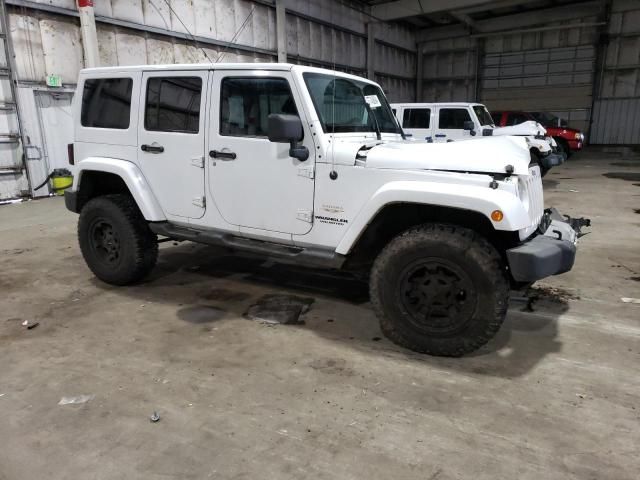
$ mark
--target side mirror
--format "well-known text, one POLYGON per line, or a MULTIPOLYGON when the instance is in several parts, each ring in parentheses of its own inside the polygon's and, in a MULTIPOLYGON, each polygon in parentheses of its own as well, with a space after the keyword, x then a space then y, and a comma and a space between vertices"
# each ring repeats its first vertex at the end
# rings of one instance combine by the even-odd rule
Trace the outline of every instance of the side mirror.
POLYGON ((301 161, 307 160, 309 156, 309 152, 307 148, 298 144, 303 138, 303 128, 302 123, 299 117, 295 115, 281 114, 270 114, 268 117, 268 126, 267 130, 269 141, 279 143, 290 143, 289 155, 301 161))
POLYGON ((474 126, 475 126, 473 121, 469 120, 470 121, 464 121, 463 126, 463 130, 468 131, 469 131, 472 136, 475 136, 476 132, 475 133, 474 126))

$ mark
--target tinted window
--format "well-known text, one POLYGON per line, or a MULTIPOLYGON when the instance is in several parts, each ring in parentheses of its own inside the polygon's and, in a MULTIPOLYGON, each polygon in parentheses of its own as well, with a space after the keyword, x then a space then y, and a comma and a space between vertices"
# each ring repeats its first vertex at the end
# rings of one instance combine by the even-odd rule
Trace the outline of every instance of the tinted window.
POLYGON ((491 112, 491 115, 494 121, 495 126, 496 125, 500 125, 502 117, 502 112, 491 112))
POLYGON ((132 89, 133 82, 131 78, 105 78, 101 79, 89 79, 85 80, 82 99, 81 120, 82 126, 87 127, 99 128, 128 129, 130 122, 130 113, 132 89))
POLYGON ((467 110, 462 108, 444 108, 440 109, 439 118, 439 128, 444 129, 464 129, 464 121, 471 121, 471 118, 467 110))
POLYGON ((426 108, 416 108, 412 109, 405 109, 403 115, 403 128, 420 128, 425 129, 430 127, 430 120, 431 110, 426 108))
POLYGON ((528 116, 524 114, 514 113, 516 114, 509 114, 507 120, 507 126, 511 126, 520 124, 529 120, 528 116))
POLYGON ((261 137, 267 136, 268 118, 269 114, 285 114, 298 115, 294 100, 287 80, 279 78, 226 78, 222 80, 220 111, 220 135, 261 137))
POLYGON ((149 131, 161 131, 191 133, 199 133, 199 124, 202 81, 200 77, 156 77, 148 79, 145 111, 145 129, 149 131))

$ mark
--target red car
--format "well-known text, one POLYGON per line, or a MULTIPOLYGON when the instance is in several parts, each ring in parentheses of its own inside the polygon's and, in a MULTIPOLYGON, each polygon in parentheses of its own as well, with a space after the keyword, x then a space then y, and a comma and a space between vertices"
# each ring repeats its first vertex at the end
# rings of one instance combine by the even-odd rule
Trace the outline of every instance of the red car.
POLYGON ((554 138, 558 146, 558 150, 566 154, 567 158, 571 153, 579 151, 583 148, 584 142, 584 134, 580 131, 566 126, 566 122, 551 114, 544 112, 502 111, 504 112, 492 112, 491 114, 496 126, 502 127, 516 125, 531 120, 536 121, 544 126, 548 135, 554 138))

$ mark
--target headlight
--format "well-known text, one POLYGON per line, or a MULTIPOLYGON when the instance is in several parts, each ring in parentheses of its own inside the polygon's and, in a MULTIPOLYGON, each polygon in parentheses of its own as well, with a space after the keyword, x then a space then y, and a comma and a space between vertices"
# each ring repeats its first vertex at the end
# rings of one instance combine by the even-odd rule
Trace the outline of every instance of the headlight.
POLYGON ((575 134, 575 139, 577 140, 581 140, 582 138, 582 134, 578 132, 576 133, 575 134))

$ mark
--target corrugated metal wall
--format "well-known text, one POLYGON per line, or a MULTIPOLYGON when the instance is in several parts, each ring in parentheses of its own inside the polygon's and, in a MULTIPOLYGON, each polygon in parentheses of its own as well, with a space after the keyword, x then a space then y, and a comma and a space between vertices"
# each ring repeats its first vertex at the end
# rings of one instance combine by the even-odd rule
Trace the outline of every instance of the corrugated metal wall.
POLYGON ((423 101, 432 102, 453 102, 475 101, 475 73, 477 57, 476 41, 467 35, 462 37, 448 38, 427 42, 423 45, 423 78, 421 95, 423 101))
MULTIPOLYGON (((95 3, 100 60, 103 66, 170 63, 194 63, 220 60, 227 62, 276 62, 276 18, 273 0, 100 0, 95 3), (196 36, 197 46, 191 34, 196 36)), ((79 25, 74 0, 5 0, 9 7, 10 34, 16 52, 20 99, 25 106, 24 130, 33 147, 32 152, 43 149, 41 126, 33 96, 36 89, 47 90, 44 81, 47 74, 60 74, 65 87, 73 88, 84 61, 79 25)), ((374 21, 363 4, 346 0, 286 0, 286 9, 288 62, 332 68, 367 76, 367 23, 374 21)), ((391 101, 413 101, 415 89, 415 36, 413 30, 400 24, 382 24, 375 27, 374 77, 384 88, 391 101)), ((33 182, 46 176, 44 164, 35 159, 27 159, 33 182)), ((17 192, 16 180, 10 190, 17 192)))
POLYGON ((591 143, 636 145, 640 144, 640 3, 636 0, 617 0, 613 2, 605 46, 604 63, 598 85, 598 97, 594 104, 591 143))
MULTIPOLYGON (((596 27, 545 31, 502 36, 493 36, 486 38, 481 63, 481 100, 491 109, 533 110, 551 111, 568 120, 570 125, 588 131, 593 88, 593 83, 598 33, 596 27)), ((575 23, 594 23, 598 18, 586 17, 575 23)))

